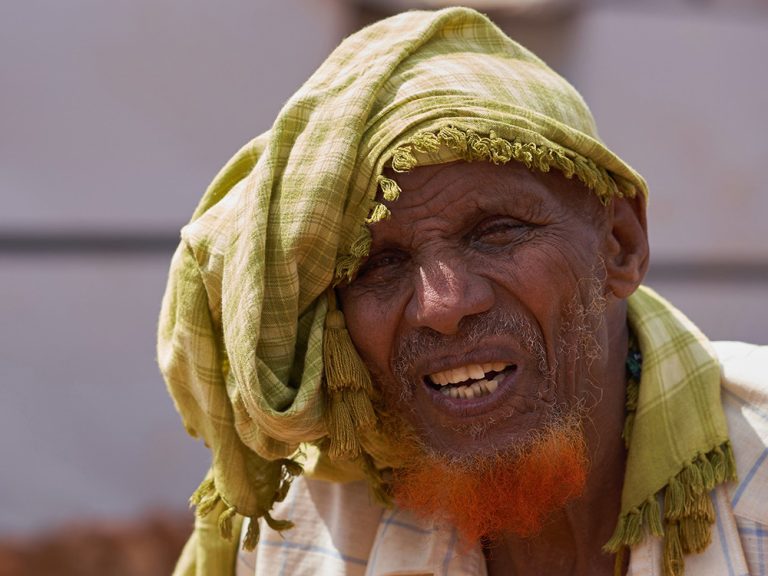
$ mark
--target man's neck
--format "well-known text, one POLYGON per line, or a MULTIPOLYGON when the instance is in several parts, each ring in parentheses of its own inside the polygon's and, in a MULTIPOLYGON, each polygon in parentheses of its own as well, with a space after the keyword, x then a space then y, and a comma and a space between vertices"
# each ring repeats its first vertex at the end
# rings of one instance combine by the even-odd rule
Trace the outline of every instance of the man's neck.
POLYGON ((619 514, 624 461, 624 445, 613 447, 616 452, 615 471, 592 469, 584 495, 565 509, 553 515, 540 534, 530 538, 520 538, 509 534, 485 549, 489 576, 519 574, 537 574, 579 576, 614 575, 614 558, 602 552, 602 547, 611 537, 619 514))

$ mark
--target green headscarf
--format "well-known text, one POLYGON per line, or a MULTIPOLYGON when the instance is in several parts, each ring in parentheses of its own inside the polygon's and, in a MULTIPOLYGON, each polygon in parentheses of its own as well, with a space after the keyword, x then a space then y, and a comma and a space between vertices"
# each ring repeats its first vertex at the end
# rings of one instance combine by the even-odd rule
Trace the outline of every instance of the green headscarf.
MULTIPOLYGON (((228 534, 236 517, 262 518, 278 529, 290 526, 268 516, 273 503, 285 497, 292 477, 301 472, 295 453, 302 443, 311 443, 333 459, 340 479, 344 468, 361 467, 375 481, 376 469, 394 463, 385 439, 376 434, 367 373, 351 345, 330 287, 352 276, 370 244, 369 224, 387 216, 387 210, 376 198, 397 199, 397 183, 381 175, 386 166, 402 172, 415 166, 459 160, 505 163, 513 159, 541 172, 555 169, 582 182, 606 202, 613 196, 648 194, 644 180, 599 141, 591 114, 577 91, 533 54, 510 39, 485 17, 469 9, 453 8, 434 12, 410 12, 379 22, 347 38, 284 107, 271 129, 242 148, 219 173, 201 200, 174 256, 160 318, 158 355, 161 369, 188 432, 203 439, 213 454, 212 472, 193 498, 201 515, 217 507, 222 534, 228 534)), ((254 527, 245 544, 252 547, 258 537, 254 527)))

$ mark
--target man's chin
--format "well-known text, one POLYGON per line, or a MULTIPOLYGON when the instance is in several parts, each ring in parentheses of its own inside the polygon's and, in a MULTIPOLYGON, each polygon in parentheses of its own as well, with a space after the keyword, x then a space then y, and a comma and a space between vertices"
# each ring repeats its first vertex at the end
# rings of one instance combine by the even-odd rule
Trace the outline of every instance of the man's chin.
POLYGON ((568 422, 550 426, 525 443, 525 448, 513 448, 504 453, 458 458, 454 455, 433 456, 422 453, 407 466, 396 471, 393 484, 395 500, 399 506, 413 511, 419 515, 450 523, 456 527, 467 545, 471 546, 482 538, 494 539, 506 533, 527 538, 539 533, 550 515, 581 495, 585 487, 588 467, 584 436, 579 423, 568 422))

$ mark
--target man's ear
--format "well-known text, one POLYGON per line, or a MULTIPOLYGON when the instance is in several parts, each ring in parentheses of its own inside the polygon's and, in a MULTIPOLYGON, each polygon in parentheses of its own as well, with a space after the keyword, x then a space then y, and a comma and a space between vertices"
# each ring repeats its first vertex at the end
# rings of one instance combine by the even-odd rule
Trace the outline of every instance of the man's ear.
POLYGON ((608 232, 605 262, 607 273, 606 289, 619 299, 625 299, 634 292, 644 277, 648 268, 649 250, 647 235, 646 206, 645 199, 639 194, 634 198, 613 198, 610 204, 610 228, 608 232))

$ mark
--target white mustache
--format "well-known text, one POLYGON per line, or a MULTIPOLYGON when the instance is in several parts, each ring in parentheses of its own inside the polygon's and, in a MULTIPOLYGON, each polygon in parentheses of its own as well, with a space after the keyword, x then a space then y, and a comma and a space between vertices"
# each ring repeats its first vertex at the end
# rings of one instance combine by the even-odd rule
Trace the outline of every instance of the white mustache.
POLYGON ((435 356, 446 350, 457 349, 467 350, 475 348, 488 338, 496 336, 512 337, 526 351, 536 359, 539 370, 543 373, 546 369, 546 354, 543 337, 532 322, 521 313, 508 313, 500 309, 494 309, 483 313, 463 318, 460 323, 458 333, 453 335, 442 334, 430 328, 421 328, 409 333, 398 344, 396 355, 393 361, 393 373, 401 384, 408 386, 409 376, 412 372, 412 368, 417 362, 435 356))

